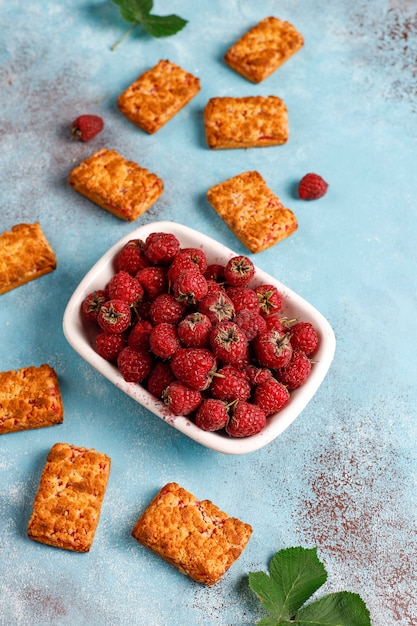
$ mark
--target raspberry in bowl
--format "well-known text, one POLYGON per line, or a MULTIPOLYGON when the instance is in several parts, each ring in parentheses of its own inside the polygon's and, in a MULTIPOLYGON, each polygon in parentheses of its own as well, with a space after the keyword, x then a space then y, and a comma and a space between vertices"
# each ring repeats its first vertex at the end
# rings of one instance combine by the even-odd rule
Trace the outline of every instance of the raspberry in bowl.
POLYGON ((303 298, 262 270, 230 249, 200 232, 174 222, 154 222, 135 229, 111 247, 84 277, 67 304, 63 320, 63 329, 67 341, 82 358, 137 403, 201 445, 224 454, 239 455, 255 451, 272 442, 298 417, 318 390, 332 362, 335 349, 335 336, 330 324, 320 312, 303 298), (85 315, 86 302, 98 307, 97 300, 103 301, 101 314, 85 315), (125 296, 132 317, 126 330, 124 319, 126 307, 120 303, 125 296), (235 259, 234 277, 227 283, 231 261, 235 259), (216 419, 207 416, 207 406, 218 413, 216 419), (130 273, 142 286, 138 289, 125 273, 130 273))

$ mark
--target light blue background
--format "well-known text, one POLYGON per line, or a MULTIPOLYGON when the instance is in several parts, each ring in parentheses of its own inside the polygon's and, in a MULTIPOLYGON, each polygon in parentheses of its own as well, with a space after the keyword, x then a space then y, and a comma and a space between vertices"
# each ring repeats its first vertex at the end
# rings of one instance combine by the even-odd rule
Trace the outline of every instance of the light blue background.
POLYGON ((248 586, 247 572, 265 569, 275 551, 291 545, 316 546, 330 576, 320 593, 344 589, 359 593, 370 608, 373 626, 412 626, 417 615, 416 484, 416 246, 417 22, 413 0, 334 0, 196 1, 155 2, 156 14, 175 12, 190 21, 175 37, 156 40, 138 31, 113 53, 110 49, 128 27, 111 1, 74 0, 21 2, 0 0, 2 35, 0 43, 1 181, 0 233, 18 223, 39 221, 58 258, 57 271, 0 297, 0 370, 6 370, 48 362, 59 374, 65 409, 64 425, 0 437, 0 624, 8 626, 72 625, 107 626, 236 626, 252 624, 265 615, 248 586), (273 444, 247 456, 229 457, 204 449, 138 406, 81 360, 62 336, 62 317, 68 300, 83 275, 113 243, 142 223, 168 219, 195 227, 240 253, 246 252, 207 203, 204 195, 210 186, 248 169, 257 169, 281 200, 297 214, 299 230, 287 240, 253 257, 254 262, 314 304, 332 324, 337 338, 336 358, 320 390, 299 418, 273 444), (140 547, 129 534, 139 514, 162 485, 172 480, 254 526, 254 533, 244 553, 218 585, 211 589, 200 586, 140 547), (112 456, 112 471, 93 548, 84 556, 31 543, 25 531, 47 451, 59 440, 95 448, 112 456), (101 146, 111 147, 162 177, 166 188, 160 200, 133 225, 119 220, 73 192, 66 180, 72 167, 101 146), (244 151, 209 152, 205 142, 201 111, 210 96, 274 94, 283 98, 289 110, 290 138, 286 146, 244 151), (201 78, 202 90, 190 104, 153 137, 141 132, 117 111, 117 95, 143 71, 166 57, 201 78), (226 50, 248 28, 269 14, 291 21, 306 37, 303 49, 261 85, 253 85, 229 69, 221 60, 226 50), (69 141, 71 120, 85 112, 100 114, 106 129, 89 144, 69 141), (299 178, 310 170, 321 174, 330 184, 328 194, 316 203, 301 202, 294 193, 299 178))

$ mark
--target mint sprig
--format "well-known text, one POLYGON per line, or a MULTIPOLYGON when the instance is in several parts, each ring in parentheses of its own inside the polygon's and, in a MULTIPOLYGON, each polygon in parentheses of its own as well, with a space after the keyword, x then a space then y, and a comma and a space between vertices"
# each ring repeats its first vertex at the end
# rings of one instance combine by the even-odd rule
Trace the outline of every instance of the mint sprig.
POLYGON ((308 549, 301 547, 292 547, 277 552, 272 558, 269 565, 269 575, 264 572, 249 572, 249 584, 251 588, 270 615, 260 620, 256 626, 371 626, 369 610, 358 594, 344 591, 329 594, 308 604, 305 602, 327 581, 327 573, 324 566, 318 558, 316 548, 308 549))
POLYGON ((172 36, 185 27, 188 21, 174 14, 162 16, 151 14, 153 7, 153 0, 112 0, 115 4, 119 6, 120 13, 124 20, 132 24, 132 26, 117 43, 112 46, 113 51, 133 32, 136 27, 140 26, 147 32, 154 37, 161 37, 172 36))

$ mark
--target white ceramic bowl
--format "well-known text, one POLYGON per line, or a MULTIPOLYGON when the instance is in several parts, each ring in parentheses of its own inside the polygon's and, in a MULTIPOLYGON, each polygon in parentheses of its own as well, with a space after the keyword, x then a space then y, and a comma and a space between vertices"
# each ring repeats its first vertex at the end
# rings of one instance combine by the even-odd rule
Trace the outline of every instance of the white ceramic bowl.
POLYGON ((68 302, 63 319, 63 328, 66 339, 78 354, 103 375, 138 403, 190 438, 209 448, 222 453, 236 455, 249 453, 261 448, 275 439, 297 418, 314 395, 322 382, 333 359, 335 348, 335 337, 331 326, 321 313, 305 300, 268 274, 257 267, 251 286, 263 283, 275 285, 283 296, 283 314, 290 318, 296 317, 303 321, 310 321, 320 333, 320 346, 314 357, 314 365, 307 381, 303 386, 293 392, 289 404, 278 413, 268 418, 268 424, 260 434, 244 438, 233 438, 221 433, 203 431, 185 416, 175 416, 168 411, 166 406, 152 395, 140 385, 124 381, 116 366, 99 356, 94 349, 94 333, 92 327, 82 319, 81 305, 85 297, 94 290, 104 288, 115 271, 114 260, 118 252, 129 240, 138 238, 144 240, 151 232, 167 232, 175 234, 183 247, 198 247, 204 250, 210 263, 225 263, 237 253, 205 235, 190 228, 174 222, 154 222, 140 227, 125 236, 108 250, 92 268, 83 279, 68 302))

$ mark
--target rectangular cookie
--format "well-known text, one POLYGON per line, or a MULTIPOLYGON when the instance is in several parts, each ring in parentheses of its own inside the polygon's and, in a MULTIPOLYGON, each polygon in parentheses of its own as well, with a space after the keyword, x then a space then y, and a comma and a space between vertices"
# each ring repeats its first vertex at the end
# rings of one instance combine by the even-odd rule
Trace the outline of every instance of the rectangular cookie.
POLYGON ((63 443, 57 443, 50 450, 42 473, 38 490, 34 500, 33 511, 28 524, 28 536, 35 541, 55 547, 76 552, 88 552, 92 545, 101 510, 110 471, 110 457, 94 450, 63 443))
POLYGON ((11 231, 5 232, 0 235, 0 294, 5 293, 55 270, 57 264, 54 252, 41 229, 41 225, 37 222, 32 224, 22 224, 14 225, 11 231))
POLYGON ((249 30, 226 52, 224 59, 229 66, 245 78, 254 83, 260 83, 277 69, 303 46, 304 41, 302 36, 292 24, 274 17, 267 17, 249 30))
POLYGON ((223 512, 209 500, 199 501, 196 497, 173 481, 162 488, 138 520, 132 532, 133 537, 144 546, 197 582, 210 586, 214 585, 240 556, 250 538, 252 531, 251 526, 223 512))
POLYGON ((18 431, 54 426, 63 422, 64 412, 58 378, 53 368, 46 364, 42 364, 38 367, 33 366, 25 367, 15 370, 0 372, 0 435, 18 431))
POLYGON ((117 217, 126 221, 134 221, 148 209, 159 198, 163 191, 163 181, 156 175, 132 161, 128 161, 116 151, 104 148, 98 151, 83 161, 70 172, 69 182, 72 187, 90 200, 117 217))
POLYGON ((118 106, 120 110, 129 120, 149 134, 155 133, 188 103, 200 90, 200 80, 177 65, 167 60, 161 60, 151 69, 146 71, 135 80, 118 98, 118 106))
POLYGON ((247 171, 210 188, 207 193, 207 198, 216 212, 225 222, 239 240, 253 253, 257 253, 266 249, 292 234, 299 227, 294 213, 283 205, 278 197, 269 189, 261 175, 256 171, 247 171))
POLYGON ((247 148, 280 145, 287 142, 289 134, 287 108, 282 99, 275 96, 250 96, 246 97, 216 97, 209 100, 204 110, 204 121, 207 144, 212 149, 247 148))

